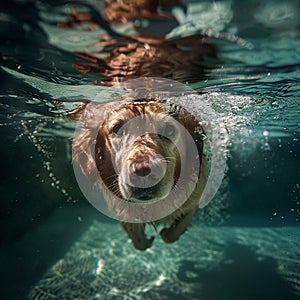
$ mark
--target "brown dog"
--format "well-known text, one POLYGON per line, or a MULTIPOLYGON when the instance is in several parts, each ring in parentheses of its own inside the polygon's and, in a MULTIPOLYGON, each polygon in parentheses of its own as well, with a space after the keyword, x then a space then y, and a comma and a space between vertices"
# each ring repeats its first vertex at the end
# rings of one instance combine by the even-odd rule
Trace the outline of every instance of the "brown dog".
POLYGON ((109 211, 113 213, 114 217, 122 221, 122 225, 137 249, 144 250, 150 247, 154 238, 145 235, 145 223, 150 223, 156 227, 159 224, 168 224, 170 228, 164 228, 160 233, 163 240, 167 243, 171 243, 177 240, 186 230, 193 216, 199 208, 199 200, 207 180, 207 162, 203 150, 203 130, 194 116, 181 107, 174 108, 171 104, 164 103, 158 99, 127 99, 105 104, 88 103, 84 108, 74 113, 70 118, 83 121, 83 127, 75 137, 73 143, 73 159, 80 167, 82 172, 94 185, 99 186, 104 196, 109 211), (139 211, 134 209, 141 206, 147 216, 135 218, 139 211), (149 214, 154 217, 149 220, 149 214), (190 151, 194 147, 196 152, 190 151))
MULTIPOLYGON (((186 229, 199 206, 199 201, 207 180, 207 167, 206 158, 203 152, 203 130, 195 117, 179 106, 175 111, 159 99, 141 97, 141 99, 126 99, 112 103, 102 104, 89 103, 74 113, 70 118, 83 120, 83 127, 73 140, 73 159, 79 166, 84 176, 89 179, 93 187, 99 187, 105 198, 108 214, 121 221, 123 226, 137 249, 144 250, 151 246, 154 238, 145 236, 145 224, 150 223, 155 227, 159 224, 171 225, 160 232, 163 240, 168 243, 175 242, 186 229)), ((76 52, 75 54, 85 60, 72 65, 81 72, 102 75, 94 84, 110 86, 134 78, 159 76, 186 82, 198 81, 207 78, 205 56, 215 57, 215 49, 202 34, 167 40, 163 35, 157 35, 134 26, 139 35, 118 37, 112 33, 112 25, 144 18, 149 20, 174 21, 172 27, 177 22, 174 16, 160 9, 175 6, 184 6, 180 0, 143 0, 139 1, 123 0, 113 0, 105 2, 104 19, 96 20, 91 13, 83 13, 74 7, 69 21, 57 24, 61 27, 66 28, 78 26, 88 30, 95 30, 102 26, 109 26, 108 34, 100 37, 98 42, 90 47, 91 52, 76 52), (100 46, 101 50, 92 51, 94 47, 100 46)))

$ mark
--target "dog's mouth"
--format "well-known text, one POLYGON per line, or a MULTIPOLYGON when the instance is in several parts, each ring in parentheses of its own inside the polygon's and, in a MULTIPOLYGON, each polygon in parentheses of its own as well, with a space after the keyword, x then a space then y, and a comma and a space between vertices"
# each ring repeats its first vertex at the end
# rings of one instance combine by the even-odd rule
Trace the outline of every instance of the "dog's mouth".
POLYGON ((159 201, 167 197, 170 192, 171 192, 172 188, 170 190, 165 188, 163 185, 158 184, 150 188, 145 188, 127 187, 126 192, 123 194, 122 192, 123 199, 130 202, 143 203, 151 203, 159 201))
POLYGON ((131 194, 130 198, 128 199, 131 201, 149 201, 158 200, 159 196, 160 184, 157 184, 151 187, 145 188, 129 187, 131 194))

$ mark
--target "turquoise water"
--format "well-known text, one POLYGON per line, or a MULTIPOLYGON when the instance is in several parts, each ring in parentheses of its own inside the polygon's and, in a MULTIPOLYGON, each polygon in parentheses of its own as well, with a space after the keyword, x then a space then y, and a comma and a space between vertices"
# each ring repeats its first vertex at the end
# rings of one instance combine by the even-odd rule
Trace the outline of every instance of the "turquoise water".
POLYGON ((1 247, 0 252, 1 286, 0 299, 205 299, 300 299, 300 230, 299 170, 300 28, 300 4, 296 1, 186 1, 186 14, 180 6, 172 11, 177 21, 140 20, 123 25, 108 25, 103 22, 103 2, 90 0, 78 3, 58 1, 12 1, 0 4, 0 56, 1 74, 0 95, 1 167, 1 247), (230 135, 228 167, 222 188, 219 193, 195 220, 188 232, 175 245, 166 245, 157 237, 151 250, 140 253, 133 248, 117 222, 102 215, 85 200, 78 187, 72 170, 70 141, 76 125, 65 117, 83 100, 92 101, 100 93, 105 102, 115 98, 108 84, 96 85, 92 82, 107 80, 101 68, 93 72, 80 73, 75 65, 87 66, 88 60, 73 53, 100 52, 99 38, 108 33, 117 41, 128 36, 148 33, 174 40, 200 33, 207 34, 216 54, 195 62, 197 67, 188 64, 167 77, 177 80, 201 92, 198 101, 205 99, 220 116, 230 135), (70 20, 71 9, 75 6, 83 13, 92 13, 94 23, 102 25, 91 31, 86 30, 86 24, 70 28, 58 25, 70 20))

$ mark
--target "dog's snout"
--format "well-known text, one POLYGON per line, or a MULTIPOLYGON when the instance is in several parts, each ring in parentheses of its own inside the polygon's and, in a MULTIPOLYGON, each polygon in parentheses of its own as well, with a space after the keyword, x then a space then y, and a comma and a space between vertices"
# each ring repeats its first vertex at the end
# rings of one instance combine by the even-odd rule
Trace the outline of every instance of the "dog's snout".
POLYGON ((129 164, 127 182, 129 186, 139 188, 149 188, 159 183, 162 179, 165 173, 166 167, 162 161, 153 158, 147 159, 144 158, 143 160, 136 159, 129 164))

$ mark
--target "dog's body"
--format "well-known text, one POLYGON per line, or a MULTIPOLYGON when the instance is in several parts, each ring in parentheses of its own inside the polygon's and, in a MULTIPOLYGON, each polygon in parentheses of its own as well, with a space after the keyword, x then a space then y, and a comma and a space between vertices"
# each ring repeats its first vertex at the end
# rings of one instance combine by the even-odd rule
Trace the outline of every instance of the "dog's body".
POLYGON ((159 203, 150 212, 158 217, 150 222, 155 227, 159 224, 168 224, 170 228, 164 228, 161 232, 162 239, 168 243, 176 241, 186 230, 193 216, 199 208, 199 200, 205 186, 207 178, 207 166, 206 157, 203 153, 203 132, 197 119, 182 108, 178 108, 174 113, 158 99, 141 99, 121 101, 112 104, 99 104, 91 103, 85 106, 84 110, 80 110, 73 114, 73 119, 82 119, 85 125, 74 140, 73 149, 73 158, 79 165, 84 175, 92 181, 94 185, 99 185, 102 191, 109 210, 119 219, 137 249, 144 250, 150 247, 154 238, 145 235, 145 223, 125 221, 134 217, 135 212, 129 204, 140 204, 144 205, 152 202, 159 203), (196 153, 191 153, 192 143, 186 138, 190 135, 196 148, 196 153), (92 142, 93 136, 96 136, 96 142, 92 142), (93 118, 89 119, 90 114, 93 118))
MULTIPOLYGON (((199 201, 207 180, 207 160, 203 152, 202 129, 197 119, 182 108, 173 113, 158 99, 126 100, 108 104, 88 104, 71 115, 72 119, 83 119, 84 127, 74 139, 73 148, 73 158, 79 165, 85 177, 102 190, 108 209, 115 218, 119 219, 137 249, 144 250, 151 246, 153 238, 145 236, 145 223, 150 223, 155 226, 162 224, 171 225, 160 232, 163 240, 168 243, 175 242, 186 229, 199 206, 199 201), (196 154, 191 152, 192 145, 196 145, 196 154), (153 215, 152 219, 140 214, 153 215), (187 139, 188 134, 192 137, 192 142, 187 139), (137 221, 134 215, 138 215, 137 221)), ((147 32, 137 26, 133 26, 139 34, 121 37, 113 33, 111 25, 133 21, 141 18, 165 21, 173 20, 173 27, 178 23, 173 15, 164 9, 177 6, 185 11, 185 6, 178 0, 151 1, 112 0, 107 2, 104 12, 105 19, 97 23, 93 14, 80 12, 75 6, 71 13, 71 19, 65 22, 60 22, 57 26, 65 28, 87 26, 87 30, 94 30, 102 26, 109 26, 109 33, 99 38, 99 43, 90 46, 101 46, 100 52, 78 52, 74 54, 85 60, 72 66, 83 73, 94 73, 102 75, 99 80, 94 80, 95 84, 110 86, 134 78, 159 76, 184 82, 189 82, 207 79, 205 56, 215 57, 216 49, 206 39, 205 35, 199 34, 173 39, 165 39, 163 34, 147 32)))

